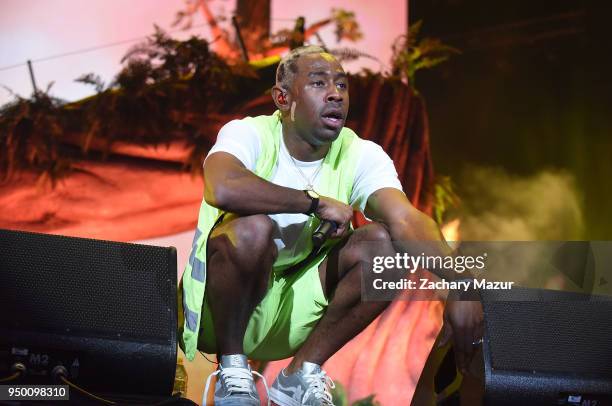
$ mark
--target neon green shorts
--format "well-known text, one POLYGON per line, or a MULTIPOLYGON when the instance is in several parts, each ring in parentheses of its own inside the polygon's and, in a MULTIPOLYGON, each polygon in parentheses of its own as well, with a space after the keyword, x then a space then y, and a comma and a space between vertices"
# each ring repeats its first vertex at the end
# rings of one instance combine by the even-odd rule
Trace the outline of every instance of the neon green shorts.
MULTIPOLYGON (((272 272, 266 295, 255 309, 249 321, 243 343, 244 352, 250 359, 261 360, 275 360, 287 358, 295 354, 308 337, 327 308, 328 302, 325 296, 321 285, 318 268, 327 255, 319 255, 306 267, 287 276, 282 276, 282 273, 272 272)), ((211 312, 205 295, 200 331, 198 341, 198 348, 206 352, 212 353, 216 352, 216 342, 211 312)))

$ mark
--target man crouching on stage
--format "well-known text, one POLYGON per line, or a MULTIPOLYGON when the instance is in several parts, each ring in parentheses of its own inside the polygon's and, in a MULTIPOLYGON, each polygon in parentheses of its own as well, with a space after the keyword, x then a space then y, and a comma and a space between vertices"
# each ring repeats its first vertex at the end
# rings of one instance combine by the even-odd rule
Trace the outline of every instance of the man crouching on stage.
MULTIPOLYGON (((372 257, 409 251, 407 241, 440 240, 441 235, 434 221, 414 208, 404 194, 392 161, 378 144, 361 139, 344 125, 349 105, 348 78, 339 62, 320 47, 310 46, 292 50, 279 64, 272 96, 278 110, 272 115, 231 121, 223 127, 204 164, 205 192, 191 255, 182 280, 184 322, 180 342, 188 358, 192 360, 197 350, 218 354, 220 364, 214 398, 217 405, 260 405, 247 359, 272 360, 294 357, 288 367, 280 373, 270 389, 270 399, 279 405, 332 405, 328 378, 320 366, 380 314, 389 302, 361 301, 361 272, 371 271, 372 257), (321 220, 333 221, 339 226, 318 256, 312 256, 312 235, 321 220), (375 222, 352 231, 349 226, 355 208, 375 222)), ((482 312, 479 302, 448 302, 446 315, 454 332, 455 349, 466 362, 472 351, 471 343, 478 338, 482 312)))

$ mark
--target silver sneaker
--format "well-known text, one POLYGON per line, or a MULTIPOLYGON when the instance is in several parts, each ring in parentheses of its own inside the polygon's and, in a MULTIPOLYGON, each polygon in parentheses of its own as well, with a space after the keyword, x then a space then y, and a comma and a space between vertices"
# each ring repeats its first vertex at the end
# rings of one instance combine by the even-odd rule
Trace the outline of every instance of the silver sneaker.
MULTIPOLYGON (((219 369, 211 374, 206 381, 202 404, 206 405, 210 383, 213 376, 219 376, 215 385, 214 402, 214 406, 260 406, 260 399, 254 382, 253 375, 259 376, 263 381, 266 391, 269 391, 264 377, 256 371, 252 371, 248 364, 247 357, 241 354, 221 355, 221 361, 219 365, 219 369)), ((270 401, 268 398, 268 406, 270 401)))
POLYGON ((304 362, 301 369, 291 375, 286 375, 284 370, 281 371, 270 389, 270 398, 277 406, 333 406, 332 397, 329 389, 333 389, 335 385, 333 381, 319 365, 314 363, 304 362))

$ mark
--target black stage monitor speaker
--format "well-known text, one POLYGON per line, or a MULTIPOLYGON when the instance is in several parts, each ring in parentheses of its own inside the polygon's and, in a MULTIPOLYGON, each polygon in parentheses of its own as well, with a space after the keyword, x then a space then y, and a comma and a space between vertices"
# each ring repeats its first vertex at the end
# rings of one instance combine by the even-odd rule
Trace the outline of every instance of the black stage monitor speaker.
POLYGON ((485 330, 483 346, 485 388, 484 405, 568 405, 599 406, 612 404, 612 298, 603 296, 593 296, 558 291, 515 288, 507 291, 482 291, 485 316, 485 330))
POLYGON ((10 384, 50 384, 54 367, 61 365, 68 371, 68 379, 87 390, 110 395, 151 396, 169 396, 172 392, 176 363, 176 249, 24 232, 0 230, 0 378, 6 377, 17 362, 26 366, 26 375, 10 384))

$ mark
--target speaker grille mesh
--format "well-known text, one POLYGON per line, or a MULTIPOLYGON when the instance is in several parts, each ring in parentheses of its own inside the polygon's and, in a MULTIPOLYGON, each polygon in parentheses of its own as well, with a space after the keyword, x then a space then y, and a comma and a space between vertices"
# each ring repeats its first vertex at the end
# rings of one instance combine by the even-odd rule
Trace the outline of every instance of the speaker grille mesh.
POLYGON ((170 248, 165 248, 77 238, 0 230, 0 322, 4 327, 29 330, 40 330, 74 335, 95 333, 99 336, 120 339, 121 337, 164 341, 169 339, 172 326, 171 305, 168 300, 173 296, 172 288, 176 275, 171 270, 170 248))
POLYGON ((527 302, 513 301, 485 301, 486 335, 490 345, 491 365, 494 369, 521 371, 529 371, 585 375, 596 375, 602 377, 612 378, 612 302, 580 300, 527 302))

